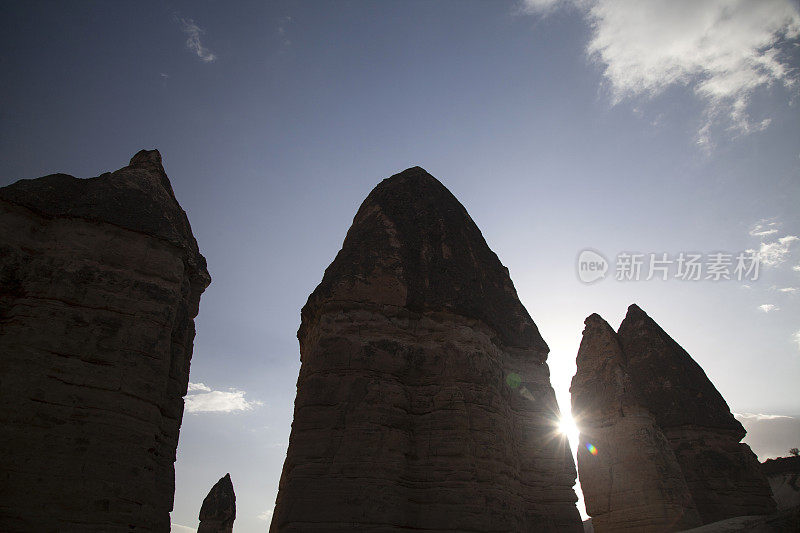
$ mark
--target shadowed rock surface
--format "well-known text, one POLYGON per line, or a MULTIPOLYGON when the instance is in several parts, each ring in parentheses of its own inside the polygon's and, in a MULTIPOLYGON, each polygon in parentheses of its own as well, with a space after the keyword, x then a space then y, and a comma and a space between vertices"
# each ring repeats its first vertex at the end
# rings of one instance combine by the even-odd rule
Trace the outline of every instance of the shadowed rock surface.
POLYGON ((800 506, 800 457, 796 456, 767 459, 761 466, 761 470, 767 478, 775 500, 779 510, 787 509, 800 506))
POLYGON ((199 300, 210 279, 185 213, 177 202, 157 151, 140 151, 124 169, 87 180, 61 174, 20 181, 0 190, 0 435, 0 531, 168 531, 174 491, 174 462, 187 385, 199 300))
POLYGON ((572 412, 581 430, 577 457, 582 489, 587 512, 592 518, 593 527, 599 532, 648 531, 672 531, 698 526, 701 522, 677 460, 668 442, 649 411, 641 406, 626 369, 626 361, 616 333, 599 315, 594 314, 587 318, 577 358, 577 372, 571 383, 572 412))
POLYGON ((619 338, 627 359, 627 370, 637 389, 643 405, 652 413, 670 444, 680 465, 703 524, 735 516, 768 514, 776 511, 775 503, 755 455, 746 444, 740 442, 746 433, 740 422, 735 419, 727 404, 701 368, 681 346, 636 305, 631 305, 619 329, 619 338))
POLYGON ((775 512, 775 504, 755 456, 747 445, 740 443, 746 432, 733 416, 724 400, 697 363, 647 315, 637 305, 631 305, 617 334, 597 314, 589 317, 578 357, 578 370, 571 388, 574 414, 581 429, 581 442, 598 440, 596 457, 581 447, 578 458, 581 485, 597 532, 639 529, 644 514, 652 522, 647 531, 671 531, 745 515, 766 515, 775 512))
POLYGON ((770 515, 764 515, 744 516, 727 519, 684 531, 683 533, 732 533, 736 532, 747 533, 795 533, 800 531, 800 506, 776 512, 770 515))
POLYGON ((548 348, 518 297, 507 272, 463 207, 443 185, 418 166, 382 181, 361 205, 341 249, 303 309, 299 333, 301 364, 291 437, 270 531, 536 531, 582 531, 574 490, 575 469, 566 440, 554 431, 559 414, 546 363, 548 348))
POLYGON ((197 533, 231 533, 233 529, 233 525, 236 515, 236 501, 230 474, 227 474, 217 482, 203 501, 199 515, 200 522, 197 533))

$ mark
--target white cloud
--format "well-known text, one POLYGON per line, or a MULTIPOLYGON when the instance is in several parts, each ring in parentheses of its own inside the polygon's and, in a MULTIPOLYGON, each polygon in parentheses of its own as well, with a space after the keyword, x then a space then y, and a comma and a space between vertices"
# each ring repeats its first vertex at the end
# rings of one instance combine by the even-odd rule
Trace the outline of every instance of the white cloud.
POLYGON ((200 37, 205 31, 200 27, 191 19, 185 19, 181 18, 179 20, 182 30, 187 36, 186 44, 187 48, 194 52, 203 62, 212 62, 216 60, 216 55, 202 45, 200 37))
POLYGON ((778 289, 780 292, 792 294, 796 293, 799 289, 795 287, 786 287, 778 289))
POLYGON ((796 265, 795 264, 792 268, 793 271, 800 272, 800 264, 796 265))
POLYGON ((734 415, 737 419, 741 419, 750 420, 750 419, 757 420, 764 420, 787 419, 791 419, 794 417, 782 415, 763 414, 745 413, 734 413, 734 415))
POLYGON ((614 103, 633 97, 653 97, 673 86, 688 86, 705 104, 704 124, 698 132, 698 143, 709 145, 712 126, 723 122, 739 134, 762 130, 769 125, 770 119, 753 122, 746 112, 750 99, 755 90, 779 84, 792 88, 797 82, 797 74, 788 65, 787 54, 780 49, 787 41, 800 38, 800 10, 789 0, 523 0, 524 11, 545 14, 559 7, 580 6, 593 29, 586 52, 602 66, 614 103))
MULTIPOLYGON (((789 249, 792 244, 800 239, 796 236, 792 235, 788 235, 770 243, 761 243, 758 252, 761 264, 768 266, 776 266, 781 264, 786 261, 789 255, 789 249)), ((746 250, 752 254, 755 250, 746 250)), ((800 269, 792 267, 795 271, 800 269)))
POLYGON ((257 518, 261 520, 269 523, 271 520, 274 512, 274 508, 273 508, 263 512, 258 515, 257 514, 257 518))
POLYGON ((171 526, 171 533, 196 533, 196 529, 178 524, 172 523, 171 526))
POLYGON ((800 330, 796 331, 793 336, 793 341, 798 344, 798 348, 800 348, 800 330))
POLYGON ((759 309, 765 313, 769 313, 770 312, 779 310, 780 308, 772 304, 763 304, 759 306, 759 309))
POLYGON ((777 233, 780 226, 778 222, 764 219, 758 222, 753 227, 748 233, 752 236, 764 236, 771 235, 777 233))
POLYGON ((188 386, 188 390, 189 392, 198 391, 204 391, 206 392, 211 391, 211 388, 207 386, 203 383, 195 383, 189 382, 188 386))
POLYGON ((244 391, 232 388, 226 391, 213 390, 209 387, 202 383, 190 383, 188 389, 188 393, 185 399, 185 411, 192 414, 217 412, 215 413, 229 413, 241 411, 248 411, 263 404, 262 402, 253 400, 246 400, 244 391))

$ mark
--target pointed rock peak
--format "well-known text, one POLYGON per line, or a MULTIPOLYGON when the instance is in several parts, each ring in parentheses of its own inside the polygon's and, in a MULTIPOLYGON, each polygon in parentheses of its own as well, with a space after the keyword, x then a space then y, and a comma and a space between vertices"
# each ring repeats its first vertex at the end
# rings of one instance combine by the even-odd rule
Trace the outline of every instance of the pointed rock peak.
POLYGON ((742 438, 745 434, 741 425, 731 414, 729 407, 699 364, 691 357, 689 353, 640 308, 634 304, 629 307, 627 315, 619 327, 618 336, 626 358, 626 369, 648 408, 656 417, 659 424, 665 428, 687 424, 731 430, 742 438))
POLYGON ((148 151, 142 150, 131 159, 130 165, 111 173, 105 173, 94 178, 80 179, 64 174, 54 174, 35 179, 23 179, 0 189, 0 199, 32 210, 50 217, 69 217, 107 223, 130 230, 161 238, 189 251, 188 261, 204 287, 210 283, 205 260, 200 254, 187 217, 174 195, 170 182, 161 165, 161 154, 156 150, 148 151))
POLYGON ((601 326, 610 328, 611 327, 598 313, 593 313, 585 319, 584 323, 587 327, 592 326, 590 327, 601 326))
POLYGON ((649 317, 646 312, 643 311, 636 303, 632 303, 627 310, 626 318, 629 317, 633 318, 634 317, 649 317))
POLYGON ((481 320, 496 331, 504 344, 535 349, 546 354, 548 349, 531 318, 519 300, 507 270, 488 246, 481 232, 464 207, 443 184, 420 167, 412 167, 380 182, 360 206, 339 253, 327 270, 321 283, 310 297, 303 311, 304 323, 310 323, 320 305, 332 301, 355 301, 406 308, 414 313, 447 312, 481 320))
POLYGON ((599 356, 606 356, 610 353, 621 358, 622 354, 617 335, 613 328, 597 313, 594 313, 584 320, 585 327, 582 334, 582 339, 579 350, 577 363, 579 366, 588 358, 595 358, 599 356))
POLYGON ((618 332, 621 335, 642 335, 647 331, 664 342, 670 344, 674 344, 679 350, 684 351, 641 307, 634 303, 629 306, 625 317, 620 325, 618 332))
POLYGON ((610 361, 618 365, 624 365, 624 355, 616 333, 610 325, 598 314, 595 313, 586 318, 576 362, 578 369, 577 378, 581 375, 593 375, 601 369, 606 367, 610 361))
POLYGON ((130 167, 139 168, 157 168, 163 172, 162 160, 160 152, 156 149, 152 150, 141 150, 131 158, 129 165, 130 167))
POLYGON ((606 418, 616 416, 618 402, 629 394, 624 372, 625 359, 623 351, 616 333, 610 325, 599 315, 595 313, 587 317, 576 359, 576 373, 572 379, 570 388, 573 417, 587 424, 598 423, 606 418))
POLYGON ((225 474, 212 488, 209 493, 203 501, 199 515, 200 522, 205 522, 231 526, 236 516, 236 511, 235 504, 236 500, 230 474, 225 474))
POLYGON ((149 176, 156 180, 172 199, 177 203, 174 191, 163 167, 161 155, 159 151, 155 149, 153 150, 141 150, 132 157, 127 168, 132 169, 137 169, 147 171, 149 176))

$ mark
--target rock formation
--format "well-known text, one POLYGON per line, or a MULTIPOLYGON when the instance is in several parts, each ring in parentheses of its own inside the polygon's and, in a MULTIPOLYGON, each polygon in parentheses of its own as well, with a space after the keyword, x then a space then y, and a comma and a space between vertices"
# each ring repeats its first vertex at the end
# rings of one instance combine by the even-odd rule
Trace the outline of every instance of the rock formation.
POLYGON ((168 531, 174 491, 174 462, 183 410, 199 300, 210 279, 187 218, 176 199, 157 151, 140 151, 125 168, 87 180, 61 174, 20 181, 0 190, 0 457, 0 531, 168 531))
POLYGON ((627 358, 627 370, 636 386, 643 405, 652 413, 670 444, 679 463, 703 523, 713 522, 734 516, 768 514, 775 511, 775 505, 756 457, 747 445, 740 442, 747 432, 734 417, 727 404, 698 364, 638 306, 632 304, 618 331, 619 339, 627 358))
POLYGON ((733 416, 724 400, 697 363, 647 315, 637 305, 631 305, 617 334, 596 314, 588 318, 578 357, 578 370, 572 384, 573 415, 581 429, 578 463, 587 509, 598 532, 639 529, 643 520, 650 520, 649 531, 670 531, 744 515, 764 515, 775 511, 775 505, 755 456, 748 446, 739 442, 746 435, 743 427, 733 416), (595 446, 591 451, 585 447, 588 442, 595 446))
POLYGON ((199 515, 200 522, 197 533, 232 533, 233 525, 236 515, 236 501, 230 474, 227 474, 217 482, 203 501, 199 515))
POLYGON ((342 248, 302 310, 299 333, 301 364, 292 430, 271 527, 272 532, 320 530, 329 531, 582 531, 574 490, 575 470, 566 439, 554 431, 559 414, 546 363, 548 348, 516 294, 508 272, 488 246, 466 210, 441 183, 417 166, 381 182, 360 206, 342 248))
POLYGON ((640 404, 626 369, 626 361, 616 333, 599 315, 594 314, 587 318, 577 358, 577 372, 572 382, 572 411, 581 430, 577 459, 585 505, 596 531, 673 531, 701 525, 700 519, 676 458, 667 440, 649 411, 640 404))
POLYGON ((800 457, 796 456, 767 459, 761 466, 761 470, 767 478, 769 484, 775 501, 779 510, 787 509, 800 506, 800 457))

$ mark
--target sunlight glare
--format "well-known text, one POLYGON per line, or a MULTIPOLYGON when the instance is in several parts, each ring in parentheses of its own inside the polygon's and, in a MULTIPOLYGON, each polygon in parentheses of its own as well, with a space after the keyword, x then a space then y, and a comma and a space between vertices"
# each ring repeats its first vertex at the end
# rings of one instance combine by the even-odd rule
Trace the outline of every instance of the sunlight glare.
POLYGON ((564 415, 559 419, 558 431, 568 437, 573 448, 575 447, 578 441, 579 430, 572 417, 568 415, 564 415))

